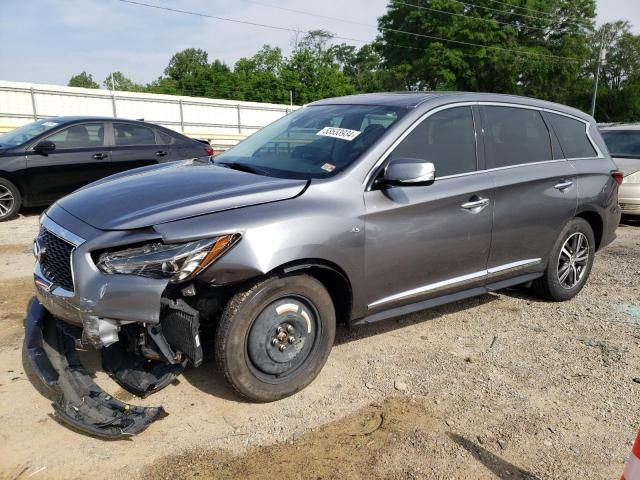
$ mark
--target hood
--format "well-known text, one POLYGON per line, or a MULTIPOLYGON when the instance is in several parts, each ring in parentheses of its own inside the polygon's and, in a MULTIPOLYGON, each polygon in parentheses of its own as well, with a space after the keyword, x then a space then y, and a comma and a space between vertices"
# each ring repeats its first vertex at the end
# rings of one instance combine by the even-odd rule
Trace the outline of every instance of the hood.
POLYGON ((178 162, 143 168, 115 175, 94 183, 77 191, 58 201, 57 205, 89 225, 102 230, 124 230, 142 228, 195 216, 253 205, 290 199, 302 193, 307 184, 305 180, 281 179, 242 172, 210 164, 195 162, 178 162))
POLYGON ((636 172, 640 170, 640 159, 634 158, 612 157, 613 160, 619 170, 623 172, 624 176, 627 176, 636 172))

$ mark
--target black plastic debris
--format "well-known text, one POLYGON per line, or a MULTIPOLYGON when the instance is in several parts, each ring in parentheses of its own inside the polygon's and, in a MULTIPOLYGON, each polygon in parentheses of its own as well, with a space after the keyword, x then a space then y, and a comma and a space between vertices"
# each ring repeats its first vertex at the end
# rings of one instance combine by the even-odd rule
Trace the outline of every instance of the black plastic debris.
POLYGON ((29 308, 26 323, 25 349, 40 379, 53 390, 54 398, 53 407, 59 419, 68 426, 78 431, 106 439, 117 439, 128 438, 141 432, 153 422, 167 415, 162 407, 139 407, 126 404, 114 398, 102 390, 92 379, 80 361, 74 344, 79 335, 79 329, 62 323, 47 313, 37 300, 33 300, 29 308))

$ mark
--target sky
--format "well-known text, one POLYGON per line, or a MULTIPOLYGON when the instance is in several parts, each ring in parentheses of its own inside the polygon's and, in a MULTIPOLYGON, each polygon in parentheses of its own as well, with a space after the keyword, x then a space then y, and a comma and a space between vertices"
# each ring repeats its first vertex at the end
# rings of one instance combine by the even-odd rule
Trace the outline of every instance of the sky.
MULTIPOLYGON (((290 51, 294 36, 292 31, 264 28, 145 7, 116 0, 0 0, 0 80, 66 85, 71 76, 85 70, 101 83, 110 71, 121 71, 136 82, 146 83, 159 77, 173 54, 188 47, 202 48, 208 52, 210 61, 217 58, 232 66, 239 58, 252 56, 264 43, 281 47, 286 54, 290 51)), ((211 15, 270 25, 293 30, 325 29, 339 36, 362 41, 337 40, 359 45, 375 39, 377 18, 384 13, 388 0, 135 0, 141 2, 211 15), (291 9, 342 19, 341 21, 293 12, 285 9, 291 9)), ((634 33, 640 33, 640 0, 598 0, 598 23, 625 18, 632 23, 634 33)))

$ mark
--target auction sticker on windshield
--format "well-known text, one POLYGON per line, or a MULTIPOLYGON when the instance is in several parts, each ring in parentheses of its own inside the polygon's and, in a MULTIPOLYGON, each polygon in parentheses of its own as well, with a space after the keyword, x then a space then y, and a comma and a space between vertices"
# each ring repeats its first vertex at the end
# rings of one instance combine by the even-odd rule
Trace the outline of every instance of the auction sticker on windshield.
POLYGON ((351 141, 355 139, 362 132, 358 131, 349 129, 333 127, 326 127, 315 134, 317 135, 335 138, 351 141))

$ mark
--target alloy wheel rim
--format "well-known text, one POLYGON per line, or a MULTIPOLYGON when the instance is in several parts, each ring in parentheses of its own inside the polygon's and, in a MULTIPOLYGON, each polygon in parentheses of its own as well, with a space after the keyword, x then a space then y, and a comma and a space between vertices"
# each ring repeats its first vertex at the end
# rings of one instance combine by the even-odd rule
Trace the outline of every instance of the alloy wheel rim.
POLYGON ((0 217, 3 217, 9 214, 9 213, 13 208, 15 200, 13 195, 11 191, 6 187, 0 184, 0 217))
POLYGON ((582 281, 586 272, 590 256, 590 246, 587 238, 582 232, 577 232, 567 238, 561 249, 558 261, 557 270, 557 277, 561 286, 566 289, 572 289, 582 281))

